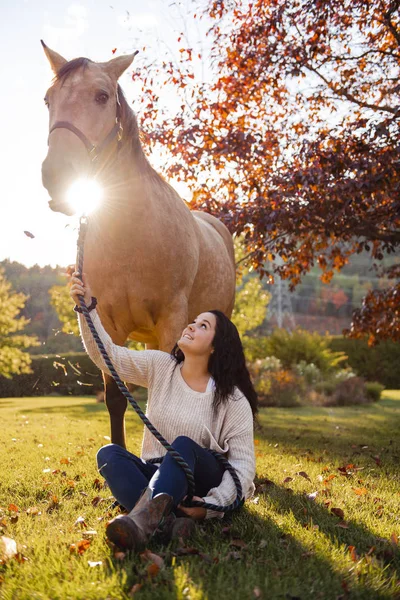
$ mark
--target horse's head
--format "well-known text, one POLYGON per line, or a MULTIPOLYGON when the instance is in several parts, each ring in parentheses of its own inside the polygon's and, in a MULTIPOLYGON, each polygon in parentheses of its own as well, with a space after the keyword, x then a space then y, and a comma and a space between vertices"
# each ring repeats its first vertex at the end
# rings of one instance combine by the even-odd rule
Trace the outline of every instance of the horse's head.
POLYGON ((117 57, 105 63, 96 63, 84 58, 75 59, 69 62, 42 42, 45 52, 55 76, 53 83, 45 95, 45 102, 49 109, 49 146, 47 155, 42 165, 42 181, 51 198, 49 205, 52 210, 70 215, 74 212, 68 204, 67 197, 68 188, 79 178, 90 176, 93 171, 93 160, 101 162, 101 156, 119 139, 121 132, 119 120, 118 79, 131 64, 135 54, 117 57))

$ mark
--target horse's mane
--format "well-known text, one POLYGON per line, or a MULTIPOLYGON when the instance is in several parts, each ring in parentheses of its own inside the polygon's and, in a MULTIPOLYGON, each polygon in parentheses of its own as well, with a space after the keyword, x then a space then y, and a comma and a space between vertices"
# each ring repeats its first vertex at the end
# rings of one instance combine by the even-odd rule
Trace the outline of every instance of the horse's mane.
MULTIPOLYGON (((140 174, 150 176, 167 185, 162 176, 155 171, 149 162, 143 150, 137 118, 127 101, 120 85, 118 83, 117 90, 120 107, 120 117, 123 130, 123 138, 130 140, 131 146, 131 155, 136 168, 140 174)), ((95 62, 85 57, 79 57, 68 62, 63 65, 58 72, 54 80, 63 83, 72 73, 81 68, 84 70, 91 64, 95 62)))

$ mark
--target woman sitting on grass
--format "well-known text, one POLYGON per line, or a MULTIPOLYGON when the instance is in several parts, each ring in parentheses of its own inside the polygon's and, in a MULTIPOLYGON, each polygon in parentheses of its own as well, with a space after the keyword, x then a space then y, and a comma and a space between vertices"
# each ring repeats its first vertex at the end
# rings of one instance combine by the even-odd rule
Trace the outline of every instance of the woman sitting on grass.
MULTIPOLYGON (((148 388, 147 416, 152 423, 185 460, 194 474, 195 484, 195 499, 222 506, 230 505, 236 499, 236 488, 231 476, 208 449, 224 454, 235 470, 241 483, 244 498, 250 497, 254 490, 255 465, 253 431, 253 419, 257 409, 257 396, 250 379, 239 335, 235 326, 222 312, 215 310, 202 313, 184 329, 171 354, 155 350, 134 351, 114 344, 102 325, 97 311, 93 308, 91 315, 95 327, 115 368, 123 380, 148 388)), ((117 545, 126 549, 141 550, 162 522, 173 523, 174 514, 186 515, 186 519, 177 519, 172 526, 172 535, 181 535, 195 521, 224 515, 201 507, 185 507, 180 504, 187 494, 187 480, 183 470, 145 426, 140 459, 115 443, 107 445, 98 450, 97 459, 99 471, 105 478, 115 498, 130 514, 115 517, 108 525, 106 532, 109 539, 117 545), (151 464, 148 460, 166 455, 160 465, 151 464)), ((109 372, 82 314, 78 316, 84 345, 91 359, 102 371, 109 372)), ((71 284, 71 296, 78 305, 78 296, 82 295, 87 306, 91 304, 91 292, 84 275, 83 283, 74 272, 71 284)))

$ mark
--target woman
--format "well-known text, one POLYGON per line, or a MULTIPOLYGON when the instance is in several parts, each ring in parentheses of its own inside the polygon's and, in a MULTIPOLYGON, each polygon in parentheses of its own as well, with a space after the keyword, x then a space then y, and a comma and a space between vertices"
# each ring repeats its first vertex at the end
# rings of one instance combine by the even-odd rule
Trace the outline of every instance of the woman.
MULTIPOLYGON (((214 310, 203 313, 184 329, 171 354, 155 350, 135 351, 114 344, 102 325, 97 311, 93 308, 91 318, 115 368, 123 380, 148 388, 147 417, 164 437, 181 455, 195 474, 195 499, 222 506, 230 505, 236 499, 236 488, 231 476, 208 450, 213 450, 224 454, 236 471, 241 483, 244 498, 250 497, 254 490, 255 463, 253 433, 253 419, 257 409, 257 397, 249 376, 239 335, 235 326, 222 312, 214 310)), ((118 445, 110 444, 100 449, 97 455, 98 467, 118 502, 130 512, 114 519, 107 525, 107 537, 120 547, 138 550, 144 547, 149 538, 172 511, 184 514, 195 521, 224 515, 201 507, 185 507, 180 504, 187 494, 187 480, 182 470, 149 430, 145 428, 140 459, 118 445), (146 461, 165 455, 160 466, 146 461)), ((84 345, 93 362, 103 371, 109 372, 81 313, 79 322, 84 345)), ((87 307, 95 305, 85 275, 82 281, 75 272, 71 281, 71 296, 77 305, 79 295, 83 296, 87 307)))

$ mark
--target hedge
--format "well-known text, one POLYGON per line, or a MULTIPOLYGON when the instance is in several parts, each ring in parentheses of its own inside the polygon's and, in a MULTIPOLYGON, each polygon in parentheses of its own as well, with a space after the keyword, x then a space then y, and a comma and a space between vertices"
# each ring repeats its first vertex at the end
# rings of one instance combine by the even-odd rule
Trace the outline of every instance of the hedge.
POLYGON ((389 389, 400 389, 400 343, 389 341, 381 342, 376 346, 370 348, 365 340, 350 339, 339 336, 331 338, 329 345, 333 351, 343 351, 348 356, 347 365, 354 369, 357 375, 364 377, 367 381, 376 381, 382 384, 389 389))
POLYGON ((92 395, 103 388, 101 372, 84 352, 78 353, 68 353, 60 355, 33 356, 31 365, 32 373, 15 376, 11 379, 0 377, 0 397, 40 396, 55 395, 92 395))

